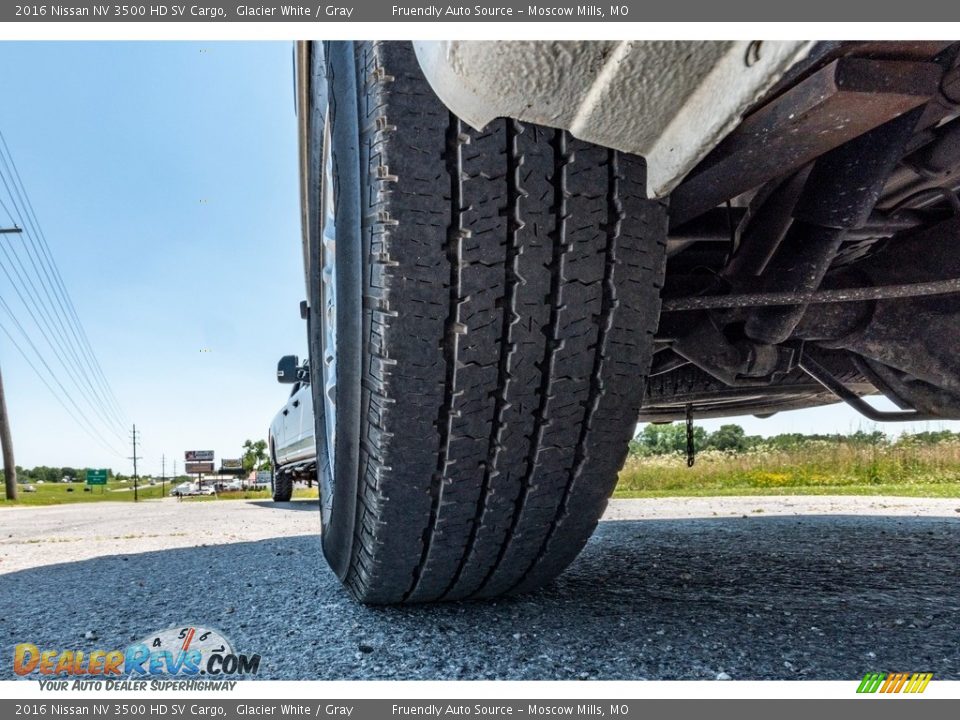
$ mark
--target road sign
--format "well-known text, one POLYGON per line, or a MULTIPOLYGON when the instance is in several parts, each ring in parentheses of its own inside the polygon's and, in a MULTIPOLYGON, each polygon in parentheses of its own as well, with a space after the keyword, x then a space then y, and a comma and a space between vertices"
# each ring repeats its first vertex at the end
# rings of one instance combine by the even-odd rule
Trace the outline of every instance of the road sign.
POLYGON ((214 471, 214 462, 187 462, 185 465, 185 472, 188 474, 212 474, 214 471))
POLYGON ((212 462, 214 459, 214 451, 210 450, 201 450, 199 451, 196 450, 192 451, 185 451, 185 460, 189 462, 193 461, 208 462, 212 462))
POLYGON ((107 485, 108 469, 88 469, 86 472, 86 484, 91 485, 107 485))

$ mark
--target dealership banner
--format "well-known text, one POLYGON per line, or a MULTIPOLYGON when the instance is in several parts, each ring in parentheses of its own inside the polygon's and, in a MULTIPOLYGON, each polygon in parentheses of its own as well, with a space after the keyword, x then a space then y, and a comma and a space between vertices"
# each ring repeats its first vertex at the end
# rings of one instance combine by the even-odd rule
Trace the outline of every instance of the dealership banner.
MULTIPOLYGON (((577 718, 655 718, 677 713, 691 712, 690 717, 711 717, 768 718, 774 713, 800 718, 822 713, 842 712, 853 720, 860 717, 875 720, 903 717, 904 709, 899 703, 888 704, 866 703, 854 700, 670 700, 660 699, 638 700, 555 701, 537 700, 401 700, 379 699, 351 700, 221 700, 209 697, 174 700, 111 701, 103 700, 0 701, 0 716, 7 718, 30 716, 39 720, 72 716, 96 716, 105 720, 124 719, 134 716, 160 718, 177 717, 231 720, 249 720, 253 718, 348 718, 352 720, 384 720, 392 718, 577 718)), ((943 718, 957 706, 945 699, 915 703, 909 710, 912 720, 943 718)))
MULTIPOLYGON (((689 717, 709 717, 768 718, 775 714, 791 718, 806 718, 817 714, 841 712, 851 719, 883 720, 903 717, 906 711, 900 703, 878 703, 853 700, 776 700, 772 699, 688 700, 649 699, 645 700, 445 700, 401 700, 379 699, 349 700, 315 699, 293 700, 224 700, 206 696, 199 698, 195 696, 177 700, 117 700, 59 699, 22 701, 0 700, 0 718, 32 717, 37 720, 83 716, 122 720, 132 717, 149 718, 186 718, 232 720, 307 718, 370 720, 438 718, 446 720, 465 717, 478 718, 630 718, 637 720, 690 712, 689 717)), ((947 700, 929 700, 912 704, 908 712, 912 720, 922 720, 947 717, 956 710, 956 704, 947 700)))
POLYGON ((891 22, 928 21, 946 22, 960 19, 960 3, 948 4, 931 0, 916 0, 908 4, 886 0, 876 0, 867 7, 859 3, 839 4, 818 0, 802 3, 770 3, 763 0, 729 0, 719 3, 702 0, 680 0, 668 3, 646 3, 639 0, 621 0, 588 3, 556 1, 497 0, 480 3, 392 2, 385 0, 362 0, 333 3, 304 1, 282 2, 277 0, 255 3, 209 0, 201 4, 158 2, 117 4, 73 0, 69 2, 41 2, 26 4, 3 4, 0 8, 0 21, 39 22, 312 22, 316 23, 347 22, 615 22, 623 21, 664 22, 698 21, 703 22, 794 22, 815 20, 840 22, 885 21, 891 22))

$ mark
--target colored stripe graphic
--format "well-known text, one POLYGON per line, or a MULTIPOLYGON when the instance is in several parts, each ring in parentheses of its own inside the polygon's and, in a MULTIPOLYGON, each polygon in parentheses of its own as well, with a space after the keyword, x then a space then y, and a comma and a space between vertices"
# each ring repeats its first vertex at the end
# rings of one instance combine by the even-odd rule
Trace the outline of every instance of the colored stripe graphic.
POLYGON ((864 677, 860 685, 857 690, 857 693, 875 693, 880 686, 881 682, 885 679, 886 675, 882 673, 867 673, 864 677))
POLYGON ((866 673, 856 691, 858 693, 868 694, 877 693, 886 694, 905 693, 914 694, 923 693, 934 675, 930 673, 866 673))
POLYGON ((933 673, 920 673, 920 678, 918 682, 918 686, 911 691, 914 693, 923 693, 933 676, 933 673))
POLYGON ((896 681, 899 676, 897 673, 892 673, 887 675, 885 680, 880 688, 879 692, 883 694, 884 693, 889 693, 894 685, 895 685, 896 681))

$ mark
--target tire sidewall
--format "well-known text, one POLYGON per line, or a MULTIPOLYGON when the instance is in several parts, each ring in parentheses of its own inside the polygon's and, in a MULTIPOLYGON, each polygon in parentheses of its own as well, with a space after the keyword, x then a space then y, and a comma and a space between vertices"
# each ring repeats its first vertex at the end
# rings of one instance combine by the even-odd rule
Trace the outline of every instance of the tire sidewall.
MULTIPOLYGON (((362 273, 361 185, 357 78, 353 42, 323 42, 326 86, 315 90, 314 102, 321 102, 330 124, 330 149, 333 168, 336 230, 337 361, 335 467, 331 466, 326 445, 327 436, 322 373, 320 270, 320 232, 310 237, 310 322, 309 333, 318 479, 320 483, 323 554, 338 577, 345 578, 350 566, 356 517, 360 427, 360 374, 362 351, 362 316, 361 309, 362 273)), ((314 143, 323 139, 323 127, 312 133, 314 143)), ((320 182, 323 174, 321 149, 316 182, 320 182)))

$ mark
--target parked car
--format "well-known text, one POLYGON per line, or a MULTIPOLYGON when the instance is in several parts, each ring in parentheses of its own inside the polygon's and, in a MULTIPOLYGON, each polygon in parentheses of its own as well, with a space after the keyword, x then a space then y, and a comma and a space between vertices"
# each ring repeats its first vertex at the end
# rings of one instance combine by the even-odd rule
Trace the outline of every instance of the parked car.
POLYGON ((29 493, 33 493, 37 492, 36 486, 29 484, 21 485, 20 489, 22 492, 29 493))
POLYGON ((170 494, 174 496, 188 496, 197 494, 197 490, 195 484, 191 483, 183 483, 176 486, 170 490, 170 494))
POLYGON ((387 42, 300 42, 296 49, 304 268, 308 364, 285 356, 277 377, 294 388, 271 428, 275 497, 287 498, 297 468, 320 479, 324 557, 353 595, 364 602, 387 603, 483 598, 535 589, 561 573, 589 539, 613 489, 636 423, 777 412, 843 401, 873 421, 960 419, 960 199, 960 42, 387 42), (861 400, 883 394, 901 409, 881 412, 861 400))

